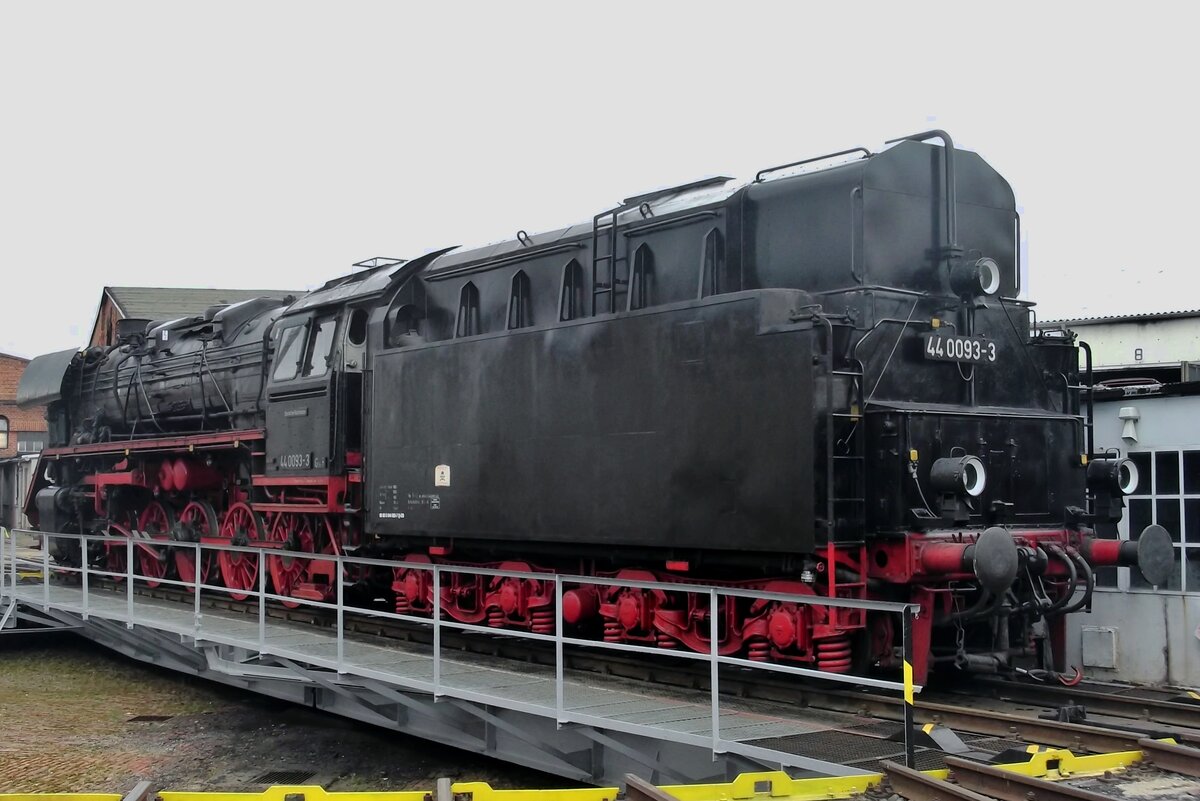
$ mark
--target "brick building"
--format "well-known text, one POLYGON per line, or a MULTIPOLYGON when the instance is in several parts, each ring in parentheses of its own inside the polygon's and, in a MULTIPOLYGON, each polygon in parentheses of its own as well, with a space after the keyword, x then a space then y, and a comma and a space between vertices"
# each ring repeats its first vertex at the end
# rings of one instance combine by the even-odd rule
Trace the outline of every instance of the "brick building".
POLYGON ((21 409, 16 406, 17 386, 29 360, 19 357, 0 353, 0 460, 26 453, 35 453, 45 446, 47 429, 45 417, 45 408, 41 406, 21 409))
POLYGON ((47 430, 44 406, 38 406, 21 409, 16 406, 17 387, 29 360, 19 357, 0 353, 0 526, 8 528, 26 526, 27 522, 20 510, 25 488, 35 460, 33 456, 47 444, 47 430))

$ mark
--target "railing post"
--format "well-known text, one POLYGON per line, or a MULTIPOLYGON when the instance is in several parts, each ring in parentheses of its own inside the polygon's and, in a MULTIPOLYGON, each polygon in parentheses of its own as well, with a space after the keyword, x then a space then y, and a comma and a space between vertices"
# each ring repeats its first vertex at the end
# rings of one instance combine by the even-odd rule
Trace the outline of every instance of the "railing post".
POLYGON ((134 626, 133 618, 134 600, 133 601, 134 588, 134 554, 133 539, 132 534, 126 538, 126 574, 127 596, 127 619, 126 623, 127 629, 132 629, 134 626))
POLYGON ((7 549, 5 543, 11 537, 7 529, 0 525, 0 598, 4 595, 7 588, 8 576, 7 562, 5 558, 7 549))
POLYGON ((81 576, 82 598, 82 620, 89 620, 89 584, 88 561, 88 544, 83 534, 79 537, 81 549, 81 576))
POLYGON ((709 590, 710 666, 711 722, 712 732, 712 742, 713 762, 717 760, 720 742, 719 717, 719 641, 718 594, 715 587, 709 590))
POLYGON ((261 548, 258 557, 258 599, 259 603, 258 614, 259 644, 259 651, 261 655, 265 650, 266 606, 266 550, 261 548))
POLYGON ((197 540, 194 544, 195 567, 194 576, 194 641, 198 643, 201 629, 201 611, 202 565, 203 551, 201 543, 197 540))
POLYGON ((342 557, 340 553, 335 555, 336 585, 336 619, 337 671, 339 676, 345 672, 344 667, 344 581, 342 557))
POLYGON ((43 535, 42 540, 42 553, 43 568, 42 572, 43 588, 43 607, 46 611, 49 606, 49 559, 50 539, 48 535, 43 535))
POLYGON ((435 702, 440 698, 441 648, 441 574, 437 565, 433 565, 433 594, 434 598, 433 609, 433 693, 435 702))
POLYGON ((913 638, 912 625, 913 607, 906 607, 902 615, 902 636, 904 685, 903 714, 905 758, 905 766, 913 770, 915 763, 915 758, 913 737, 914 715, 913 709, 915 704, 913 681, 913 638))
POLYGON ((565 701, 564 696, 565 692, 564 679, 565 668, 564 659, 564 645, 563 596, 562 577, 556 573, 554 598, 555 610, 555 664, 556 722, 558 729, 566 722, 564 713, 565 701))

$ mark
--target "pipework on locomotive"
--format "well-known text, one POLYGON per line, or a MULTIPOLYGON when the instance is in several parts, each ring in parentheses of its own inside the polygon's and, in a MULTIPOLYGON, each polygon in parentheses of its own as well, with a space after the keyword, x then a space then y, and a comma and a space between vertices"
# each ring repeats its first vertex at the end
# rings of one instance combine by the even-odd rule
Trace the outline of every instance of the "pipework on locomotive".
MULTIPOLYGON (((396 570, 343 577, 404 614, 431 614, 434 591, 427 572, 403 564, 441 562, 528 572, 528 579, 456 574, 439 590, 443 612, 462 622, 546 632, 554 629, 553 573, 749 588, 818 597, 899 600, 921 606, 914 630, 914 670, 921 683, 932 669, 1063 672, 1064 616, 1089 608, 1097 566, 1131 566, 1161 584, 1172 562, 1171 535, 1156 525, 1123 541, 1115 535, 1137 468, 1115 453, 1096 453, 1092 437, 1090 352, 1070 332, 1033 333, 1031 304, 1020 296, 1019 220, 1009 184, 975 153, 957 150, 944 131, 894 139, 881 153, 858 148, 762 171, 746 186, 721 176, 629 198, 586 223, 470 250, 447 248, 411 260, 375 259, 297 299, 245 301, 181 320, 123 320, 118 345, 39 356, 24 373, 19 402, 48 404, 50 435, 25 510, 42 531, 135 534, 140 574, 224 584, 234 596, 249 594, 265 558, 274 594, 295 599, 327 600, 338 582, 329 560, 284 558, 277 550, 375 555, 398 560, 396 570), (261 554, 222 552, 195 565, 194 541, 256 546, 261 554)), ((712 615, 719 621, 719 652, 845 673, 897 667, 897 619, 860 610, 725 597, 711 609, 708 596, 614 585, 572 588, 563 595, 563 616, 577 637, 709 651, 712 615)), ((82 553, 60 544, 56 560, 124 570, 127 549, 99 543, 82 553)))

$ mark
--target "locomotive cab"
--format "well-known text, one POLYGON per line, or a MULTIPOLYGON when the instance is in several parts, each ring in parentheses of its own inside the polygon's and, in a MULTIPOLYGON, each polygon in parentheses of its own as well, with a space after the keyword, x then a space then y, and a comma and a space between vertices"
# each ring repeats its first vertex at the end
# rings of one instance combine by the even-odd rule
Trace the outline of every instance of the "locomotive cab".
POLYGON ((272 434, 267 444, 266 463, 267 475, 292 475, 312 473, 327 473, 334 467, 333 430, 333 390, 337 382, 334 356, 339 317, 336 311, 319 310, 281 318, 273 334, 275 353, 267 389, 267 425, 272 434))

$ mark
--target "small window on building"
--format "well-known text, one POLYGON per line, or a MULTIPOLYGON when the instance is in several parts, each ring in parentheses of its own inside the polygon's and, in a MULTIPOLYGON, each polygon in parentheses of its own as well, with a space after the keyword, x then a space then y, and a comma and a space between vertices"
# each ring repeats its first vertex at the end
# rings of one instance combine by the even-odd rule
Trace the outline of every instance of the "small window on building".
POLYGON ((585 312, 584 276, 582 267, 577 260, 572 259, 564 268, 561 292, 560 309, 560 320, 571 320, 583 316, 585 312))
POLYGON ((18 434, 17 453, 39 453, 45 446, 44 440, 41 433, 35 433, 31 435, 18 434))
POLYGON ((734 291, 741 288, 732 286, 732 282, 726 272, 724 237, 719 229, 713 228, 705 235, 702 263, 700 289, 699 296, 704 297, 734 291))
POLYGON ((317 377, 325 375, 328 371, 336 326, 336 317, 329 316, 318 320, 312 336, 312 344, 310 348, 304 371, 304 377, 317 377))
POLYGON ((275 353, 275 367, 271 378, 276 381, 285 381, 294 378, 298 375, 306 341, 307 323, 283 328, 280 333, 275 353))
POLYGON ((479 293, 475 285, 471 282, 467 282, 461 289, 459 307, 456 322, 455 337, 464 337, 476 335, 482 332, 481 323, 479 293))
POLYGON ((518 270, 512 277, 507 319, 507 328, 510 330, 522 328, 532 325, 532 314, 530 280, 524 270, 518 270))
POLYGON ((7 417, 0 416, 0 449, 7 449, 9 446, 9 422, 7 417))
POLYGON ((643 243, 635 250, 631 277, 629 301, 628 309, 633 310, 645 308, 653 304, 654 257, 648 244, 643 243))

